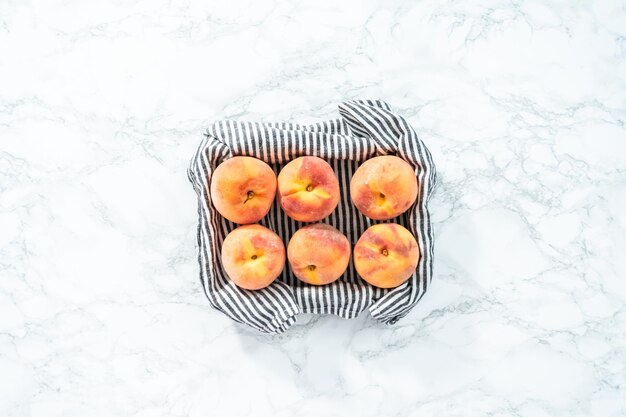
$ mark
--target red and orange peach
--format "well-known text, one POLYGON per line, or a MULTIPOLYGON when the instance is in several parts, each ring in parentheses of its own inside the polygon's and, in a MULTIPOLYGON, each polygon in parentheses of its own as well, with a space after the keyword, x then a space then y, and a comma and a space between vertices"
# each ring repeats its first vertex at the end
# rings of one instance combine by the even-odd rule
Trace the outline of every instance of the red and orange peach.
POLYGON ((320 223, 303 227, 296 231, 289 241, 287 252, 288 261, 295 276, 304 282, 315 285, 322 285, 330 283, 338 279, 346 270, 349 263, 351 249, 348 239, 338 230, 332 226, 320 223))
POLYGON ((391 288, 396 287, 405 282, 415 272, 420 256, 419 248, 415 239, 409 230, 400 225, 391 223, 385 223, 370 226, 358 240, 354 248, 354 263, 359 276, 372 285, 382 288, 391 288))
POLYGON ((221 163, 213 173, 210 188, 211 199, 217 211, 225 218, 235 223, 242 224, 255 223, 264 217, 270 209, 275 197, 277 184, 276 177, 269 165, 258 159, 245 156, 236 156, 221 163))
POLYGON ((257 224, 239 226, 228 234, 224 240, 221 251, 221 261, 227 275, 239 287, 250 290, 257 290, 268 286, 280 275, 283 270, 285 262, 285 247, 281 239, 276 233, 265 227, 257 224))
POLYGON ((296 220, 304 222, 312 222, 321 220, 330 214, 336 207, 339 200, 339 184, 336 176, 330 165, 322 159, 314 156, 303 156, 295 159, 283 167, 278 176, 278 192, 280 204, 287 215, 296 220))
POLYGON ((405 212, 416 200, 418 189, 417 179, 414 170, 407 162, 400 158, 387 155, 372 158, 364 162, 356 171, 351 179, 350 188, 351 199, 359 211, 368 217, 377 220, 384 220, 393 218, 405 212))

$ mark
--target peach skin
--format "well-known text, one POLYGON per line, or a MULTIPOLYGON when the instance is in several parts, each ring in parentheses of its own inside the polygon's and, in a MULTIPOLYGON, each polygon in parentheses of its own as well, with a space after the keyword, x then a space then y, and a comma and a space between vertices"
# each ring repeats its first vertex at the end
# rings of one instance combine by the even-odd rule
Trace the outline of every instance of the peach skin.
POLYGON ((274 231, 257 224, 239 226, 228 234, 224 240, 221 251, 221 259, 225 272, 234 283, 241 288, 249 290, 257 290, 268 286, 280 275, 283 270, 285 262, 285 248, 281 239, 274 231))
POLYGON ((312 156, 303 156, 295 159, 283 167, 278 176, 278 193, 281 206, 287 215, 296 220, 304 222, 312 222, 321 220, 330 214, 337 206, 340 194, 338 180, 332 168, 327 162, 320 158, 312 156))
POLYGON ((269 165, 258 159, 245 156, 235 156, 221 163, 213 173, 210 188, 211 199, 217 211, 225 218, 235 223, 242 224, 248 224, 257 222, 267 214, 274 200, 277 186, 276 177, 269 165))
POLYGON ((368 228, 359 239, 354 248, 354 263, 359 276, 372 285, 381 288, 391 288, 396 287, 403 283, 415 272, 420 256, 419 248, 415 239, 409 230, 400 225, 391 223, 373 225, 368 228))
POLYGON ((296 231, 290 239, 287 250, 288 261, 295 276, 304 282, 315 285, 322 285, 330 283, 338 279, 347 269, 351 253, 349 240, 338 230, 328 224, 319 223, 303 227, 296 231))
POLYGON ((378 156, 365 161, 356 171, 351 179, 350 188, 351 199, 360 212, 371 219, 380 220, 390 219, 404 213, 416 200, 418 189, 417 179, 413 168, 403 159, 393 156, 378 156))

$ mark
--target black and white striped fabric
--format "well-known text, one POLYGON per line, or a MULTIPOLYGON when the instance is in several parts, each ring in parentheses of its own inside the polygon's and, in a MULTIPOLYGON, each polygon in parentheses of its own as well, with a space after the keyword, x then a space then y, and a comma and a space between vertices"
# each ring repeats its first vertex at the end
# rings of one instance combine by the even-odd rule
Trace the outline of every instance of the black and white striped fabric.
MULTIPOLYGON (((432 278, 433 234, 427 204, 436 181, 435 168, 430 153, 404 118, 394 113, 386 102, 354 100, 338 105, 341 118, 306 126, 289 123, 256 123, 227 120, 218 122, 209 127, 190 164, 188 175, 198 196, 198 235, 200 278, 206 295, 211 305, 231 318, 266 333, 281 333, 291 326, 299 313, 333 314, 346 318, 353 318, 366 309, 380 322, 392 324, 409 312, 425 293, 432 278), (267 288, 255 291, 240 289, 226 275, 220 261, 221 246, 226 235, 238 226, 219 215, 212 205, 209 190, 212 171, 223 161, 237 155, 251 156, 266 161, 277 174, 286 163, 299 156, 312 155, 326 159, 334 169, 340 183, 341 197, 336 210, 323 221, 334 226, 347 236, 352 246, 370 225, 382 222, 369 219, 358 212, 350 200, 349 185, 352 175, 362 162, 374 156, 394 154, 406 160, 414 167, 419 186, 417 201, 406 213, 389 221, 402 224, 414 234, 420 248, 421 258, 414 274, 407 282, 394 289, 382 289, 371 286, 359 277, 351 260, 348 269, 339 280, 325 286, 313 286, 299 281, 292 273, 287 262, 281 276, 267 288)), ((268 214, 260 223, 274 231, 287 243, 294 232, 305 224, 289 219, 276 201, 268 214)))

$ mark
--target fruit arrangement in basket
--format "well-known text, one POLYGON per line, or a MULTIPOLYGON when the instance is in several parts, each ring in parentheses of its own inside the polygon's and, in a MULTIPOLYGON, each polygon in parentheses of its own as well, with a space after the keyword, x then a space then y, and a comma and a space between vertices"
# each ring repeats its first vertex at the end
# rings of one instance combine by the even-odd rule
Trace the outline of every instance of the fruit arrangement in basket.
MULTIPOLYGON (((325 285, 339 279, 347 269, 351 255, 358 275, 374 287, 393 288, 405 282, 415 271, 420 255, 416 240, 409 230, 396 223, 382 223, 371 226, 363 233, 352 249, 347 238, 335 227, 320 222, 336 209, 340 195, 339 182, 331 166, 323 159, 313 156, 298 157, 285 165, 277 177, 267 163, 248 156, 236 156, 225 161, 215 169, 210 186, 211 198, 216 209, 223 217, 242 226, 236 228, 225 238, 221 251, 221 262, 228 277, 240 288, 255 290, 267 287, 280 275, 288 261, 292 271, 299 280, 312 285, 325 285), (266 216, 277 196, 281 209, 292 219, 313 224, 303 226, 292 236, 285 251, 285 244, 275 232, 256 223, 266 216)), ((375 220, 390 220, 406 212, 416 199, 418 190, 417 179, 411 166, 399 157, 386 155, 372 158, 364 162, 356 171, 350 180, 350 195, 352 203, 364 215, 375 220)))

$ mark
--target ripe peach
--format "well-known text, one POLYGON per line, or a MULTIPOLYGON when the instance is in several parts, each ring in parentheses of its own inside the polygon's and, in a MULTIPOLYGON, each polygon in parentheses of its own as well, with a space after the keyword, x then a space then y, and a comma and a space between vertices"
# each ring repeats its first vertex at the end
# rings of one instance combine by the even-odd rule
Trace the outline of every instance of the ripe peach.
POLYGON ((221 163, 213 173, 210 188, 212 202, 218 212, 227 219, 238 224, 247 224, 257 222, 267 214, 274 200, 277 186, 276 177, 269 165, 262 161, 255 158, 244 156, 235 156, 221 163))
POLYGON ((416 269, 420 255, 417 243, 410 231, 400 225, 391 223, 373 225, 368 228, 359 239, 354 248, 354 264, 359 275, 370 284, 382 288, 390 288, 397 287, 408 279, 416 269))
POLYGON ((290 239, 287 250, 287 256, 293 272, 300 280, 313 285, 322 285, 330 283, 338 279, 346 271, 350 257, 350 244, 347 238, 338 230, 332 226, 320 223, 303 227, 296 231, 290 239))
POLYGON ((336 176, 330 165, 322 159, 314 156, 303 156, 295 159, 283 167, 278 176, 278 193, 281 206, 286 213, 292 218, 299 221, 310 222, 321 220, 330 214, 337 206, 339 199, 339 184, 336 176))
POLYGON ((221 259, 225 272, 237 286, 250 290, 257 290, 268 286, 281 274, 285 263, 285 248, 281 239, 274 231, 257 224, 239 226, 226 236, 223 243, 221 253, 221 259))
POLYGON ((416 200, 418 189, 417 179, 413 169, 406 161, 394 156, 378 156, 365 161, 356 171, 351 179, 350 188, 351 199, 355 205, 365 216, 377 220, 384 220, 393 218, 405 212, 416 200))

